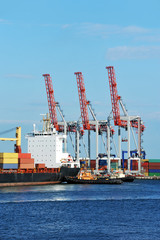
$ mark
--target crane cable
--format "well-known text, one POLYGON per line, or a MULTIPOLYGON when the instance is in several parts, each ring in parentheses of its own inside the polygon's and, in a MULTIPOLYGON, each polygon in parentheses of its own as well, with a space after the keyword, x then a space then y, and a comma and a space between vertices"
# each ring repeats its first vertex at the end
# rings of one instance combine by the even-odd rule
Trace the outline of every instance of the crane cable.
POLYGON ((16 130, 16 127, 13 128, 2 132, 0 132, 0 136, 1 135, 14 131, 12 130, 16 130))

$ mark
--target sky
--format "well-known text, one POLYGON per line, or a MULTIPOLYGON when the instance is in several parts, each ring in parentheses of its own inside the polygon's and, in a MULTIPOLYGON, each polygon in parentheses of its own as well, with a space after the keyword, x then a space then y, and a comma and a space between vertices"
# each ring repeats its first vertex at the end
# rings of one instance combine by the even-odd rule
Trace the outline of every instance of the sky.
MULTIPOLYGON (((27 151, 27 143, 25 137, 27 133, 32 131, 34 122, 40 128, 42 123, 40 114, 48 112, 47 98, 44 81, 42 74, 49 73, 52 78, 55 98, 60 104, 67 121, 77 120, 80 115, 78 92, 74 72, 81 71, 84 77, 87 99, 90 100, 99 120, 106 120, 111 110, 111 103, 107 71, 105 66, 114 66, 117 80, 118 93, 122 98, 127 108, 129 115, 140 115, 146 127, 143 136, 143 147, 147 154, 146 158, 160 158, 159 148, 160 140, 160 73, 159 69, 160 61, 160 23, 159 18, 160 0, 137 0, 133 1, 127 0, 114 0, 110 1, 102 0, 34 0, 7 0, 1 1, 0 16, 0 82, 1 86, 0 107, 1 116, 0 121, 0 133, 17 126, 22 126, 22 146, 23 152, 27 151)), ((13 151, 13 142, 0 142, 0 152, 13 151)), ((11 132, 6 135, 0 134, 1 137, 14 137, 15 132, 11 132)))

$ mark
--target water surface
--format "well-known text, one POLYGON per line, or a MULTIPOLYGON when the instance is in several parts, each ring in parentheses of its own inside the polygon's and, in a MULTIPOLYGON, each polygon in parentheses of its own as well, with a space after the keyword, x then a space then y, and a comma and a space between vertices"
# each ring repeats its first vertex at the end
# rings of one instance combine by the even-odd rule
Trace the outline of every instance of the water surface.
POLYGON ((34 186, 16 187, 0 188, 0 231, 1 235, 0 239, 63 239, 67 240, 71 239, 84 240, 109 239, 139 240, 160 239, 160 216, 159 212, 160 206, 160 180, 136 180, 132 183, 124 183, 121 185, 76 185, 62 184, 43 186, 34 186))

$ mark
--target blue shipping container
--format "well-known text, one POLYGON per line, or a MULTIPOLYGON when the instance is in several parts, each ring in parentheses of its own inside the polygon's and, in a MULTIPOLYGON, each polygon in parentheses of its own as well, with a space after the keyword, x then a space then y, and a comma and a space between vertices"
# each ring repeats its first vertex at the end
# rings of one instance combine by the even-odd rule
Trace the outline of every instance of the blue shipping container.
POLYGON ((149 169, 149 173, 160 173, 160 169, 149 169))
POLYGON ((107 164, 107 160, 104 160, 100 159, 99 162, 99 166, 106 166, 107 164))
POLYGON ((9 164, 5 163, 6 164, 0 164, 0 168, 3 169, 18 169, 18 164, 12 164, 14 163, 9 164))

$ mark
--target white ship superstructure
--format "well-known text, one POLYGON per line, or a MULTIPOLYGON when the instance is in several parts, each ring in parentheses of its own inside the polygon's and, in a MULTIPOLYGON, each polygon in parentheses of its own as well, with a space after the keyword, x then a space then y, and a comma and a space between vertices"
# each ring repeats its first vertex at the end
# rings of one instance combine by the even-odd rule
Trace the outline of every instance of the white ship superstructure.
POLYGON ((58 134, 54 128, 52 130, 46 131, 36 131, 34 125, 34 129, 33 133, 28 134, 26 137, 28 140, 28 153, 31 153, 32 158, 36 159, 35 160, 35 164, 38 163, 45 163, 46 168, 56 168, 60 167, 63 160, 67 160, 69 155, 68 153, 64 153, 63 150, 63 142, 66 137, 65 135, 59 134, 58 134))

